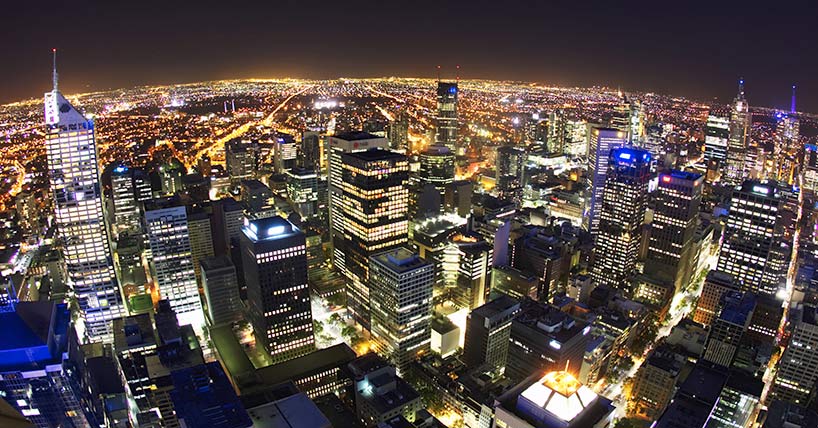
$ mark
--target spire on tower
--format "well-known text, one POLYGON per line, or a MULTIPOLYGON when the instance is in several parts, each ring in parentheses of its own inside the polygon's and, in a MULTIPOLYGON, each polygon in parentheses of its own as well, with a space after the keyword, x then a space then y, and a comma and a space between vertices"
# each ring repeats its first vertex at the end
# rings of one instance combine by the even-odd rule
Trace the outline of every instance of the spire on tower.
POLYGON ((440 77, 441 65, 437 65, 437 78, 438 84, 440 81, 440 77))
POLYGON ((795 114, 796 110, 796 85, 793 85, 792 88, 791 103, 791 107, 790 112, 795 114))
POLYGON ((459 75, 460 65, 458 65, 460 64, 456 65, 456 81, 460 82, 459 81, 459 75))
POLYGON ((739 96, 743 97, 744 95, 744 80, 742 76, 739 80, 739 84, 738 91, 739 96))
POLYGON ((54 48, 52 49, 53 61, 52 79, 53 87, 53 91, 56 92, 58 91, 58 75, 56 65, 56 54, 57 50, 58 49, 54 48))

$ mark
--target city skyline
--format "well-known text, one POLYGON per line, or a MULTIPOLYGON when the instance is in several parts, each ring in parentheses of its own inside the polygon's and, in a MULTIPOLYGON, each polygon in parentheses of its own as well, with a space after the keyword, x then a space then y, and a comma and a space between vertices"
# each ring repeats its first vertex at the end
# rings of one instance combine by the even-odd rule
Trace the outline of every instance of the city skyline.
POLYGON ((311 78, 398 76, 436 77, 436 65, 443 65, 444 77, 455 78, 458 63, 461 77, 538 82, 548 85, 572 87, 606 86, 631 91, 648 91, 728 104, 734 93, 727 84, 742 76, 747 80, 750 105, 783 108, 789 107, 789 87, 798 85, 803 111, 818 111, 814 70, 818 60, 807 54, 807 41, 815 38, 807 17, 815 15, 815 5, 757 8, 718 4, 664 5, 661 9, 638 3, 623 7, 603 3, 549 6, 531 4, 487 5, 472 8, 456 1, 440 5, 420 4, 405 8, 398 4, 372 6, 362 2, 343 5, 322 4, 323 13, 315 14, 294 4, 248 5, 249 10, 216 8, 206 4, 194 9, 163 3, 163 14, 154 14, 150 5, 103 7, 89 2, 80 8, 94 23, 88 29, 69 26, 59 19, 65 6, 55 5, 47 15, 22 4, 16 11, 19 17, 6 28, 9 54, 17 59, 17 69, 0 71, 0 103, 26 99, 44 89, 40 74, 45 61, 35 53, 55 47, 65 53, 62 67, 76 77, 64 88, 71 93, 130 87, 145 84, 170 84, 225 79, 288 77, 311 78), (333 31, 343 16, 355 16, 366 24, 340 33, 333 31), (101 55, 84 55, 88 48, 115 53, 116 61, 101 55), (395 18, 417 24, 396 28, 388 24, 395 18), (450 26, 434 26, 435 16, 445 17, 450 26), (695 77, 702 73, 710 76, 705 82, 695 77), (446 48, 433 41, 447 39, 446 48), (20 25, 34 25, 20 32, 20 25), (766 34, 783 34, 782 39, 766 34))
MULTIPOLYGON (((610 87, 566 88, 515 81, 466 79, 459 65, 435 78, 245 79, 128 88, 63 96, 57 48, 52 49, 51 86, 42 99, 0 106, 0 354, 0 425, 43 428, 270 428, 688 428, 818 428, 818 176, 818 116, 798 111, 796 85, 785 108, 760 108, 744 76, 733 81, 729 104, 610 87)), ((353 2, 341 14, 357 18, 320 28, 337 4, 299 21, 301 32, 287 33, 292 4, 258 7, 252 19, 260 22, 273 9, 280 12, 273 28, 297 42, 288 47, 317 55, 304 44, 334 29, 339 41, 359 35, 381 42, 414 34, 415 28, 382 33, 379 13, 400 21, 419 11, 390 4, 360 13, 353 2)), ((174 6, 156 7, 157 18, 129 28, 138 7, 78 5, 83 18, 58 21, 102 37, 106 26, 155 31, 141 39, 144 47, 163 34, 172 36, 148 64, 159 68, 180 39, 195 38, 202 52, 214 52, 232 39, 189 30, 190 21, 160 30, 163 15, 181 11, 174 6)), ((636 22, 662 39, 656 20, 666 18, 667 31, 689 16, 680 7, 629 9, 599 5, 556 25, 578 30, 600 23, 636 22)), ((454 30, 465 16, 477 23, 495 4, 462 11, 446 3, 436 9, 434 34, 449 34, 424 51, 471 56, 454 30)), ((612 41, 661 63, 662 56, 624 36, 598 45, 607 52, 586 57, 588 74, 616 72, 619 62, 633 59, 606 47, 612 41)), ((105 71, 69 68, 66 80, 106 82, 105 71)), ((503 27, 515 15, 498 15, 491 39, 500 42, 517 33, 503 27)), ((235 38, 262 42, 270 27, 236 28, 235 38)), ((610 29, 604 25, 573 41, 576 55, 610 29)), ((208 6, 183 10, 196 28, 208 28, 208 6)), ((510 4, 504 10, 566 14, 572 9, 510 4)), ((86 67, 106 50, 79 37, 86 67)), ((401 46, 394 49, 355 66, 378 71, 401 46)), ((335 60, 338 73, 366 49, 366 43, 335 60)), ((748 47, 723 37, 707 46, 741 52, 748 47)), ((697 68, 698 79, 723 90, 717 76, 697 68)), ((191 61, 184 68, 207 74, 210 67, 191 61)), ((738 13, 719 32, 742 24, 738 13)), ((116 69, 131 58, 109 56, 116 69)), ((700 25, 724 12, 715 6, 700 25)), ((10 64, 25 79, 23 61, 10 64)))

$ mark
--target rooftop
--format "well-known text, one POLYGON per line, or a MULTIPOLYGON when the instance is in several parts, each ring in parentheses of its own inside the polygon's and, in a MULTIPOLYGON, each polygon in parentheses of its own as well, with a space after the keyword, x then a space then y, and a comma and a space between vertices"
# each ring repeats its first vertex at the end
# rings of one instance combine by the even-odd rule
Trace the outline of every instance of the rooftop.
POLYGON ((59 362, 61 357, 67 346, 67 331, 70 320, 70 313, 66 304, 56 304, 44 301, 36 302, 18 302, 15 306, 15 312, 0 312, 0 325, 4 329, 4 333, 0 335, 0 371, 11 370, 18 370, 23 371, 40 368, 45 365, 59 362))
POLYGON ((335 138, 347 141, 352 141, 372 139, 381 138, 367 132, 359 131, 350 131, 334 135, 333 138, 335 138))
POLYGON ((490 318, 496 315, 501 314, 515 307, 519 307, 520 302, 506 295, 502 295, 497 298, 488 302, 481 306, 473 309, 472 313, 486 318, 490 318))
POLYGON ((378 148, 370 148, 368 150, 343 154, 344 158, 350 157, 356 159, 366 162, 372 161, 393 160, 405 160, 406 156, 400 153, 389 150, 378 148))
POLYGON ((256 407, 250 408, 247 412, 252 420, 252 427, 257 428, 331 428, 332 426, 329 421, 318 408, 304 393, 298 393, 288 397, 256 407))
POLYGON ((598 396, 589 388, 583 385, 569 373, 562 371, 554 371, 547 374, 524 390, 520 397, 525 400, 518 401, 517 409, 525 413, 527 405, 532 404, 566 422, 571 421, 587 407, 594 403, 598 396))
POLYGON ((350 347, 343 343, 340 343, 330 347, 314 351, 308 354, 273 365, 258 369, 256 372, 263 385, 271 385, 302 377, 313 373, 322 372, 330 368, 344 366, 356 358, 356 354, 350 347))
POLYGON ((410 271, 429 265, 426 261, 420 258, 415 252, 403 247, 400 247, 395 249, 386 251, 375 255, 371 257, 373 261, 397 273, 404 273, 410 271))
POLYGON ((250 220, 246 220, 243 229, 246 236, 255 242, 265 240, 273 240, 291 236, 300 232, 300 230, 287 220, 279 216, 272 216, 274 217, 260 218, 250 220))

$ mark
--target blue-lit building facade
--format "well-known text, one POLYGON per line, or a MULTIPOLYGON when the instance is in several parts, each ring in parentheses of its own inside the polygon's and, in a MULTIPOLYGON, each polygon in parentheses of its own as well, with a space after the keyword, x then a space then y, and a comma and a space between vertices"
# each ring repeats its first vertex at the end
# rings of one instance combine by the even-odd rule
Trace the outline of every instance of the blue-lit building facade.
POLYGON ((79 399, 78 382, 68 360, 69 329, 71 316, 67 305, 47 302, 22 302, 16 304, 13 311, 0 312, 0 324, 4 331, 0 338, 0 395, 16 410, 35 425, 42 428, 61 427, 87 427, 94 418, 87 416, 79 399))
POLYGON ((606 181, 609 165, 609 155, 612 150, 626 146, 626 133, 620 130, 609 128, 593 128, 590 135, 589 158, 589 168, 588 175, 591 195, 588 207, 583 220, 585 228, 595 235, 598 231, 600 219, 599 213, 602 202, 603 191, 606 181))
POLYGON ((648 184, 651 176, 650 171, 651 155, 647 151, 629 148, 618 148, 610 152, 606 182, 603 190, 599 215, 599 231, 596 237, 596 257, 591 275, 598 284, 624 289, 630 277, 634 273, 642 239, 642 227, 647 206, 648 184))

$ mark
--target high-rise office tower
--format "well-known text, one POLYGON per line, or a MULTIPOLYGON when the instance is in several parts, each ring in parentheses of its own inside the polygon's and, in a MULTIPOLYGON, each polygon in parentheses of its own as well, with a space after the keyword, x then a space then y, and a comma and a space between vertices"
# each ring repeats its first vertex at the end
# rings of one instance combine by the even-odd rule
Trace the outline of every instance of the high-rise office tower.
POLYGON ((319 179, 317 170, 307 168, 295 168, 286 171, 287 181, 287 195, 289 200, 293 205, 297 213, 303 218, 311 217, 318 214, 318 195, 319 179))
POLYGON ((243 305, 240 297, 236 269, 234 265, 227 256, 209 257, 201 260, 202 285, 206 299, 209 324, 213 326, 223 325, 243 319, 243 305))
POLYGON ((114 211, 114 217, 115 225, 113 229, 117 236, 122 232, 139 230, 140 216, 140 211, 137 203, 132 172, 130 168, 125 165, 119 165, 113 169, 111 178, 112 184, 112 195, 114 211))
POLYGON ((782 215, 785 202, 785 198, 775 182, 763 182, 746 180, 741 186, 735 188, 732 194, 729 213, 717 266, 719 270, 730 274, 744 285, 742 290, 754 292, 759 295, 774 298, 785 283, 791 248, 789 243, 784 241, 783 236, 785 227, 782 215))
POLYGON ((151 200, 145 204, 145 218, 146 230, 151 252, 151 262, 154 279, 158 286, 160 295, 169 301, 171 307, 175 312, 180 325, 190 324, 200 333, 205 320, 194 270, 186 207, 173 198, 151 200))
POLYGON ((548 124, 546 148, 548 153, 562 154, 565 150, 567 129, 566 131, 566 113, 564 109, 556 109, 548 116, 548 124))
POLYGON ((526 155, 525 151, 511 146, 502 146, 497 149, 496 174, 496 180, 499 197, 506 199, 511 199, 519 202, 525 182, 525 167, 526 155))
POLYGON ((93 121, 87 119, 58 91, 56 65, 53 72, 53 89, 45 94, 46 149, 48 164, 48 175, 54 200, 55 220, 57 235, 60 239, 68 286, 72 288, 76 296, 84 336, 90 341, 112 341, 111 321, 125 314, 122 295, 116 280, 108 236, 105 225, 99 178, 97 154, 93 121))
POLYGON ((727 381, 721 392, 717 403, 705 426, 707 428, 740 428, 751 426, 758 415, 758 405, 765 385, 763 381, 744 372, 736 370, 731 370, 727 381))
POLYGON ((804 156, 802 164, 802 183, 801 190, 814 196, 818 193, 818 145, 812 144, 805 144, 804 149, 804 156))
POLYGON ((391 145, 390 147, 395 150, 407 150, 410 148, 408 139, 409 131, 409 115, 406 109, 403 109, 397 113, 396 118, 390 122, 387 131, 387 137, 389 140, 391 145))
POLYGON ((298 147, 293 136, 285 133, 277 132, 275 136, 274 161, 274 166, 276 174, 282 174, 296 166, 298 151, 298 147))
POLYGON ((748 132, 751 120, 748 104, 745 97, 744 90, 744 79, 739 80, 739 88, 738 93, 731 106, 727 157, 722 180, 724 183, 733 185, 741 183, 745 178, 745 160, 746 156, 748 132))
POLYGON ((644 139, 645 131, 645 110, 640 100, 633 100, 630 105, 629 142, 632 145, 638 145, 640 148, 644 139))
POLYGON ((698 300, 696 308, 693 315, 693 320, 705 326, 710 326, 713 321, 719 314, 719 305, 724 294, 729 291, 737 291, 741 289, 741 283, 735 280, 733 276, 727 273, 716 270, 712 270, 708 272, 702 287, 702 291, 698 300))
POLYGON ((185 174, 185 167, 179 160, 174 158, 167 163, 160 166, 158 170, 161 182, 161 191, 162 195, 167 196, 175 195, 183 190, 182 183, 182 178, 185 174))
POLYGON ((240 184, 240 191, 242 204, 247 212, 254 216, 263 215, 264 212, 274 211, 274 195, 272 190, 266 185, 259 180, 255 179, 249 179, 247 180, 242 180, 240 184))
POLYGON ((709 163, 713 163, 719 166, 723 166, 726 164, 728 144, 730 133, 730 119, 727 113, 719 110, 712 110, 708 116, 705 129, 705 146, 704 159, 709 163))
POLYGON ((196 169, 203 177, 210 177, 212 173, 212 164, 211 160, 209 156, 205 154, 197 160, 196 169))
POLYGON ((444 270, 452 270, 451 281, 447 281, 446 286, 453 291, 452 296, 454 302, 458 307, 472 309, 483 305, 488 292, 489 280, 493 259, 493 246, 476 234, 458 234, 453 237, 443 250, 442 257, 444 270))
POLYGON ((339 266, 348 279, 347 284, 348 308, 356 320, 368 330, 370 326, 369 303, 369 256, 406 244, 408 237, 408 190, 406 186, 408 179, 408 159, 404 155, 386 150, 375 149, 363 152, 345 153, 341 156, 342 170, 342 195, 336 212, 343 217, 344 230, 343 239, 335 244, 335 251, 343 251, 343 266, 339 266))
POLYGON ((232 185, 237 186, 242 180, 255 178, 257 167, 256 161, 257 145, 249 141, 234 139, 225 143, 225 161, 226 169, 232 185))
POLYGON ((133 177, 134 188, 137 201, 141 203, 154 198, 154 191, 151 179, 149 175, 145 170, 137 168, 131 168, 131 170, 133 177))
POLYGON ((299 165, 303 168, 315 170, 322 168, 321 149, 321 137, 319 133, 314 131, 307 131, 302 134, 301 149, 301 153, 299 165))
POLYGON ((434 278, 434 266, 420 258, 417 254, 403 247, 373 255, 370 259, 370 275, 371 331, 377 352, 389 360, 396 367, 398 374, 405 373, 408 366, 416 357, 429 351, 431 336, 431 323, 432 293, 434 278))
POLYGON ((787 401, 804 406, 813 395, 818 376, 818 372, 815 368, 818 364, 818 353, 814 350, 818 349, 818 319, 815 306, 800 304, 790 310, 790 323, 793 327, 792 334, 786 349, 779 362, 778 370, 771 391, 771 398, 787 401))
POLYGON ((659 174, 658 186, 655 195, 655 205, 645 266, 645 274, 673 283, 677 292, 686 286, 691 280, 695 270, 695 250, 694 239, 698 225, 698 217, 704 179, 700 174, 675 170, 659 174))
POLYGON ((800 122, 795 113, 793 105, 792 111, 788 113, 778 113, 777 118, 778 122, 774 134, 774 148, 773 152, 775 165, 774 170, 775 177, 778 181, 792 185, 795 180, 795 174, 798 168, 798 158, 801 149, 800 140, 800 122))
POLYGON ((669 345, 660 345, 649 354, 633 378, 633 384, 629 400, 633 405, 633 414, 645 419, 654 420, 658 417, 672 399, 675 387, 685 362, 685 358, 669 345))
POLYGON ((635 268, 641 241, 641 232, 647 206, 648 182, 650 178, 650 165, 651 157, 649 151, 627 148, 618 148, 610 152, 606 182, 604 186, 599 213, 599 228, 595 243, 595 260, 591 275, 597 283, 627 290, 627 283, 635 268))
POLYGON ((333 265, 347 276, 346 257, 344 253, 345 216, 341 206, 344 185, 343 174, 344 169, 342 159, 342 154, 365 151, 371 148, 389 148, 389 143, 386 139, 362 132, 350 132, 328 137, 329 155, 328 159, 329 165, 328 198, 330 229, 333 245, 333 265))
POLYGON ((193 265, 195 275, 198 282, 201 282, 201 272, 200 263, 202 259, 209 257, 213 257, 215 253, 212 236, 211 217, 209 211, 209 207, 197 206, 187 206, 187 220, 188 232, 191 249, 191 258, 193 265))
POLYGON ((624 133, 626 141, 629 143, 631 142, 631 111, 632 109, 631 102, 627 96, 619 92, 619 102, 614 107, 612 115, 609 122, 610 127, 624 133))
POLYGON ((507 363, 505 373, 513 382, 524 379, 535 373, 541 373, 553 370, 566 370, 572 373, 580 373, 588 338, 587 334, 590 330, 588 324, 576 320, 556 307, 525 299, 521 304, 521 310, 512 322, 507 363))
POLYGON ((438 190, 442 194, 446 185, 453 182, 455 177, 455 155, 447 146, 441 145, 433 145, 420 153, 420 169, 418 174, 421 185, 430 184, 434 185, 438 190))
POLYGON ((285 219, 277 216, 246 221, 242 231, 241 245, 242 263, 247 290, 250 318, 254 328, 256 339, 270 354, 274 364, 310 353, 315 349, 315 344, 307 276, 306 242, 304 233, 285 219))
POLYGON ((512 321, 520 309, 519 301, 505 295, 501 296, 471 311, 468 316, 467 320, 463 353, 463 362, 471 369, 475 369, 486 363, 496 370, 504 371, 507 360, 512 321))
POLYGON ((457 104, 458 100, 458 82, 445 82, 439 81, 437 88, 437 115, 435 121, 435 143, 447 146, 452 152, 457 153, 458 148, 457 143, 458 129, 459 125, 458 120, 457 104))
POLYGON ((756 303, 753 293, 743 293, 735 291, 731 291, 724 294, 721 299, 721 310, 718 317, 712 322, 702 358, 703 359, 727 367, 731 366, 741 343, 743 337, 749 326, 756 303))
POLYGON ((602 202, 602 195, 606 180, 609 162, 609 156, 612 150, 618 148, 623 147, 626 143, 626 134, 622 131, 610 128, 604 128, 594 127, 591 131, 589 136, 590 140, 589 147, 589 166, 588 175, 590 179, 590 194, 588 210, 584 218, 584 225, 592 234, 596 234, 599 227, 599 212, 602 202))

